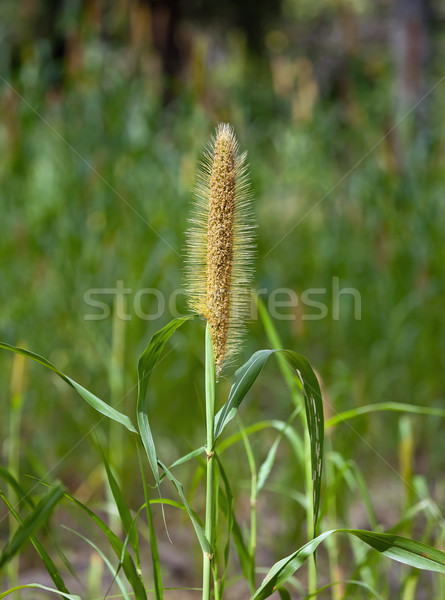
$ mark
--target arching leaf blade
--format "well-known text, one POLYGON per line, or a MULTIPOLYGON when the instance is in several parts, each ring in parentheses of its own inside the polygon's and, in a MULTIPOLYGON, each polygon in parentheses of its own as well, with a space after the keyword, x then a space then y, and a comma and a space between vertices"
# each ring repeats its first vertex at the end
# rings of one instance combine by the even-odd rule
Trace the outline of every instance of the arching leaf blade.
POLYGON ((441 573, 445 575, 445 553, 430 546, 414 540, 391 534, 354 529, 338 529, 325 532, 309 542, 292 554, 276 563, 269 571, 261 585, 250 600, 266 600, 292 576, 315 550, 322 541, 332 534, 343 533, 356 536, 372 548, 384 555, 394 560, 415 568, 441 573))
POLYGON ((138 433, 129 418, 109 405, 61 371, 48 360, 41 356, 28 350, 10 345, 0 341, 0 348, 2 348, 24 356, 46 367, 54 372, 69 385, 75 389, 88 404, 101 414, 121 424, 134 433, 138 433))
POLYGON ((296 373, 302 384, 305 407, 311 447, 311 457, 314 503, 314 532, 316 527, 320 502, 322 466, 324 439, 324 425, 323 406, 320 388, 317 378, 308 360, 304 357, 290 350, 278 350, 268 349, 255 352, 246 363, 237 370, 234 376, 234 380, 227 401, 215 417, 215 440, 221 434, 227 424, 235 417, 240 405, 261 371, 268 358, 275 353, 280 353, 296 373))
POLYGON ((155 478, 158 489, 160 484, 156 451, 148 416, 147 388, 152 373, 158 361, 166 343, 177 329, 183 325, 190 317, 186 317, 173 320, 160 330, 154 334, 138 361, 138 390, 137 413, 137 420, 140 433, 150 466, 155 478))

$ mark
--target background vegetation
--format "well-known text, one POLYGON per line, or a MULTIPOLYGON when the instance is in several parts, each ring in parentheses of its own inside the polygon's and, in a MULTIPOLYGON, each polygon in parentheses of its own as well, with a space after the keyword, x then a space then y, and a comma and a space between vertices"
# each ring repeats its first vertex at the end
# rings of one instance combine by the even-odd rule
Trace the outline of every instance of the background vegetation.
MULTIPOLYGON (((268 291, 287 287, 301 294, 306 288, 326 288, 327 317, 321 320, 303 320, 312 310, 299 304, 294 320, 274 322, 285 345, 309 357, 323 382, 327 418, 347 409, 380 402, 404 402, 442 409, 445 336, 443 325, 445 147, 443 62, 445 13, 440 3, 352 0, 221 3, 122 0, 111 4, 95 0, 34 3, 3 0, 0 9, 0 138, 1 258, 2 264, 0 330, 2 339, 49 357, 59 368, 130 415, 134 414, 137 359, 151 334, 172 318, 168 311, 154 322, 135 316, 134 295, 142 288, 157 288, 167 296, 182 285, 182 252, 196 165, 202 147, 218 121, 230 121, 249 156, 258 230, 256 287, 268 291), (84 294, 91 288, 115 288, 119 280, 132 292, 126 297, 129 320, 116 319, 112 293, 104 297, 111 311, 108 319, 88 322, 84 294), (340 300, 340 319, 332 319, 332 277, 361 293, 361 319, 357 321, 347 295, 340 300)), ((28 476, 62 481, 72 494, 101 505, 105 480, 92 427, 102 441, 110 438, 120 452, 113 459, 131 506, 140 507, 142 495, 134 448, 129 438, 117 435, 64 384, 35 365, 21 364, 5 354, 0 361, 2 386, 0 410, 3 464, 12 464, 28 488, 33 485, 28 476), (20 443, 13 430, 21 413, 20 443)), ((390 528, 422 494, 440 507, 445 501, 443 422, 437 417, 376 413, 329 430, 330 448, 359 465, 372 495, 379 525, 390 528)), ((166 463, 203 443, 203 328, 189 324, 180 331, 152 380, 151 403, 158 450, 166 463)), ((301 524, 297 507, 270 490, 265 496, 260 541, 266 564, 281 555, 301 524)), ((271 363, 243 412, 244 424, 265 418, 287 418, 292 408, 278 369, 271 363)), ((367 526, 362 497, 338 487, 338 525, 367 526)), ((273 472, 274 483, 298 489, 302 482, 285 449, 273 472)), ((182 582, 194 581, 187 559, 168 546, 170 576, 182 582)), ((262 324, 253 320, 244 357, 268 343, 262 324)), ((248 487, 249 467, 233 454, 239 488, 248 487)), ((440 532, 426 530, 423 518, 410 524, 430 544, 440 532)), ((21 560, 25 580, 34 567, 31 549, 21 560)), ((251 442, 259 456, 265 458, 264 442, 268 434, 251 442)), ((142 309, 155 313, 154 298, 146 296, 142 309)), ((7 538, 8 520, 0 521, 0 537, 7 538)), ((182 529, 177 534, 179 547, 189 539, 182 529)), ((183 477, 193 488, 193 471, 183 477)))

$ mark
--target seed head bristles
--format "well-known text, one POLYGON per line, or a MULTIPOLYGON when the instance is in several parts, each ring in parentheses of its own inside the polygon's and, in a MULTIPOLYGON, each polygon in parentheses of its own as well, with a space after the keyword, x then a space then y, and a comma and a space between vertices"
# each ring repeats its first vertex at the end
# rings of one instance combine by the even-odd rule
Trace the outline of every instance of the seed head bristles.
POLYGON ((254 229, 246 161, 247 152, 240 154, 238 144, 231 125, 219 124, 213 137, 204 152, 199 166, 195 191, 195 205, 190 220, 191 226, 187 233, 186 275, 189 306, 193 311, 205 317, 208 323, 212 339, 217 378, 221 370, 240 348, 251 301, 250 286, 253 276, 254 229))

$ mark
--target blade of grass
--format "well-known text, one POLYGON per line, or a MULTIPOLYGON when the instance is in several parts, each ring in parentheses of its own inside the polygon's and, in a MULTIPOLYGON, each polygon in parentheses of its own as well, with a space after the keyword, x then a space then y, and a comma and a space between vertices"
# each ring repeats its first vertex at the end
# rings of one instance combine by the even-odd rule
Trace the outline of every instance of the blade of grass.
POLYGON ((128 551, 123 552, 124 545, 121 541, 101 518, 97 516, 94 512, 81 502, 69 494, 65 493, 65 497, 83 510, 102 531, 107 538, 114 552, 122 564, 123 569, 128 581, 132 587, 136 600, 147 600, 147 596, 145 590, 142 580, 136 569, 134 562, 128 551))
POLYGON ((167 478, 174 486, 179 496, 180 497, 187 512, 194 528, 200 545, 203 552, 211 555, 211 547, 208 539, 194 512, 191 509, 187 501, 184 493, 183 486, 172 474, 168 468, 159 459, 158 461, 160 468, 164 471, 167 478))
POLYGON ((18 482, 15 478, 7 469, 0 465, 0 477, 4 479, 7 484, 12 487, 16 493, 19 499, 19 503, 22 501, 26 502, 33 509, 35 505, 30 496, 18 482))
POLYGON ((137 420, 142 441, 159 491, 160 485, 156 451, 148 416, 147 388, 152 373, 157 363, 166 343, 176 330, 184 324, 190 317, 175 319, 153 335, 150 341, 138 361, 138 390, 137 413, 137 420))
POLYGON ((257 472, 256 463, 250 442, 240 419, 239 418, 238 423, 241 432, 249 466, 251 476, 250 507, 250 526, 249 553, 251 564, 250 568, 253 575, 253 581, 254 587, 256 586, 255 577, 255 556, 256 548, 257 526, 257 514, 256 510, 257 498, 257 483, 258 479, 257 472))
MULTIPOLYGON (((310 433, 311 421, 307 408, 306 395, 302 385, 306 411, 305 410, 306 419, 302 416, 302 423, 304 430, 303 461, 305 481, 307 536, 309 540, 316 536, 318 511, 319 512, 321 472, 319 478, 314 477, 314 446, 313 437, 310 433)), ((283 347, 279 335, 271 318, 262 300, 257 295, 256 300, 260 316, 269 342, 273 349, 278 350, 283 347)), ((301 390, 297 388, 296 381, 301 385, 301 378, 297 380, 289 365, 279 353, 277 356, 280 369, 289 388, 294 405, 298 408, 302 408, 301 390)), ((309 592, 314 591, 317 586, 317 571, 314 556, 309 559, 308 572, 309 592)))
POLYGON ((140 572, 139 540, 136 527, 134 525, 132 516, 123 496, 122 492, 113 474, 104 452, 99 444, 99 448, 106 471, 107 476, 111 491, 119 513, 125 532, 129 539, 129 542, 134 552, 136 561, 136 566, 140 572))
POLYGON ((137 431, 128 417, 113 408, 62 372, 49 361, 43 357, 30 351, 0 342, 0 348, 2 348, 27 357, 45 366, 57 374, 62 379, 72 387, 97 411, 103 415, 115 421, 120 423, 133 433, 137 433, 137 431))
POLYGON ((28 583, 30 584, 19 585, 0 593, 0 600, 1 600, 14 592, 27 589, 39 589, 67 598, 67 600, 81 600, 80 596, 65 593, 61 591, 41 584, 35 583, 28 583))
POLYGON ((393 402, 385 402, 362 406, 339 413, 327 420, 325 424, 325 428, 329 428, 340 423, 344 422, 362 415, 377 412, 404 412, 416 414, 430 415, 434 416, 445 417, 445 410, 437 408, 425 407, 403 403, 393 402))
POLYGON ((292 554, 278 562, 271 568, 261 586, 252 597, 251 600, 264 600, 269 597, 286 582, 289 577, 297 570, 316 549, 321 542, 333 533, 344 533, 355 536, 382 554, 398 562, 417 568, 445 574, 445 553, 422 543, 395 535, 356 529, 337 529, 325 532, 309 542, 292 554))
POLYGON ((54 508, 64 495, 64 489, 58 484, 43 497, 30 515, 26 518, 10 540, 6 545, 2 552, 0 559, 0 569, 11 560, 30 539, 42 525, 46 522, 54 508))
MULTIPOLYGON (((252 593, 255 588, 255 575, 252 569, 252 562, 250 558, 249 550, 245 541, 240 527, 233 512, 233 504, 234 500, 229 481, 218 455, 215 454, 218 465, 219 472, 223 481, 225 494, 221 497, 224 501, 220 503, 221 508, 225 514, 228 524, 231 523, 227 544, 230 544, 230 534, 232 535, 235 547, 245 579, 247 581, 252 593)), ((228 562, 229 547, 227 545, 226 550, 227 554, 226 559, 226 565, 228 562)))
POLYGON ((144 474, 140 456, 138 455, 141 475, 146 506, 147 519, 149 530, 150 547, 153 572, 154 595, 156 600, 163 600, 163 589, 162 574, 159 556, 156 534, 154 527, 148 488, 144 474))
MULTIPOLYGON (((250 436, 267 428, 273 428, 280 432, 287 438, 294 452, 297 459, 302 463, 304 459, 304 451, 302 442, 296 431, 292 428, 287 427, 285 422, 280 420, 271 419, 258 422, 245 428, 246 435, 250 436)), ((241 433, 237 432, 220 442, 218 449, 219 454, 221 454, 228 448, 242 439, 241 433)))
POLYGON ((342 585, 346 584, 361 587, 365 589, 373 595, 378 600, 385 600, 379 593, 366 583, 356 580, 346 580, 342 581, 335 581, 328 584, 322 587, 317 589, 317 591, 312 594, 307 595, 304 600, 308 600, 319 594, 324 591, 337 585, 342 585))
MULTIPOLYGON (((76 535, 90 545, 99 555, 109 570, 113 577, 113 583, 115 580, 125 600, 130 600, 130 596, 128 595, 127 591, 124 586, 122 580, 119 576, 117 570, 113 566, 110 561, 97 545, 87 538, 78 532, 64 525, 63 528, 72 533, 76 535)), ((107 593, 104 598, 104 599, 109 595, 107 593)), ((119 564, 118 569, 121 568, 119 564)))
MULTIPOLYGON (((29 536, 30 541, 35 548, 38 554, 42 560, 48 573, 56 586, 58 590, 70 594, 55 564, 42 545, 34 535, 29 536)), ((17 512, 12 504, 4 494, 0 491, 0 497, 8 508, 11 514, 16 520, 19 525, 23 527, 24 521, 17 512)))
POLYGON ((228 400, 215 417, 215 439, 221 434, 228 422, 234 418, 242 401, 255 381, 268 358, 275 353, 281 353, 298 376, 303 387, 308 433, 310 440, 310 452, 312 472, 313 498, 313 529, 315 534, 320 500, 324 434, 324 425, 323 406, 319 384, 310 364, 306 358, 289 350, 261 350, 254 353, 246 363, 235 372, 234 379, 228 400))
MULTIPOLYGON (((295 409, 282 429, 280 430, 265 459, 258 470, 258 477, 256 493, 257 498, 260 492, 263 488, 271 472, 275 459, 278 447, 282 439, 286 434, 286 430, 291 429, 290 426, 294 419, 298 413, 298 409, 295 409)), ((295 431, 295 436, 297 436, 295 431)))

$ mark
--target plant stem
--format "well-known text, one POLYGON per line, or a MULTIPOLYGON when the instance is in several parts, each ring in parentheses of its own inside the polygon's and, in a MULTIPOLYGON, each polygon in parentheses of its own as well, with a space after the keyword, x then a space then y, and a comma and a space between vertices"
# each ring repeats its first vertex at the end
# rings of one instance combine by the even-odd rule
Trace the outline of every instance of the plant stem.
MULTIPOLYGON (((310 438, 307 425, 307 423, 304 428, 304 441, 305 463, 305 490, 307 506, 306 516, 307 522, 307 536, 308 540, 313 539, 315 534, 314 527, 314 510, 313 491, 310 438)), ((316 565, 314 555, 313 555, 308 558, 308 590, 309 594, 315 594, 317 587, 317 578, 316 565)))
MULTIPOLYGON (((9 436, 7 448, 7 458, 9 471, 13 477, 19 480, 20 474, 20 433, 24 398, 25 376, 25 358, 20 355, 15 355, 12 370, 10 392, 11 390, 11 401, 9 417, 9 436)), ((19 556, 9 562, 7 567, 8 581, 10 588, 18 583, 19 573, 19 556)), ((11 539, 18 528, 18 524, 11 513, 9 516, 9 534, 11 539)), ((10 498, 11 502, 16 503, 19 499, 15 490, 11 487, 10 494, 10 498)))
POLYGON ((250 577, 248 582, 252 596, 256 588, 255 581, 255 572, 256 562, 255 557, 257 533, 257 512, 256 508, 257 504, 257 470, 254 456, 249 439, 244 427, 239 419, 239 426, 242 434, 251 473, 251 490, 250 501, 251 511, 250 534, 249 548, 250 560, 250 577))
MULTIPOLYGON (((213 457, 214 443, 214 425, 215 403, 215 368, 212 342, 208 325, 206 326, 205 348, 205 386, 206 408, 206 428, 207 436, 206 440, 207 464, 206 499, 205 532, 211 547, 213 547, 213 514, 214 492, 214 461, 213 457)), ((213 555, 204 554, 203 561, 203 600, 209 600, 211 591, 211 583, 212 561, 213 555)))
MULTIPOLYGON (((124 368, 125 346, 125 322, 122 317, 125 313, 125 296, 117 294, 115 299, 113 311, 112 330, 112 344, 109 368, 109 380, 111 396, 111 405, 116 408, 122 410, 120 403, 125 396, 124 368)), ((115 470, 118 482, 122 485, 122 479, 124 471, 124 445, 123 430, 122 426, 114 421, 110 421, 108 449, 108 460, 115 470)), ((110 526, 118 536, 122 530, 122 524, 119 515, 110 511, 110 526)), ((114 506, 114 500, 110 489, 107 485, 107 498, 110 506, 114 506)))

